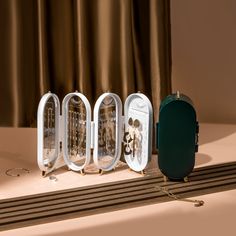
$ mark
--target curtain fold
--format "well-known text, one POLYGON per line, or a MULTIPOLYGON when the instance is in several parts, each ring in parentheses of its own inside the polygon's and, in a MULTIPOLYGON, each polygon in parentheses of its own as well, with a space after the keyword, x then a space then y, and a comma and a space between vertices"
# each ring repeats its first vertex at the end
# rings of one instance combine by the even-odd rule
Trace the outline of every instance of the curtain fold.
POLYGON ((37 107, 41 96, 48 91, 56 93, 61 101, 66 94, 77 90, 85 95, 93 106, 98 96, 107 91, 117 93, 121 98, 123 102, 130 93, 141 91, 149 97, 153 105, 156 121, 160 102, 162 98, 171 92, 171 58, 170 35, 170 14, 169 1, 163 0, 55 0, 49 1, 45 0, 9 0, 0 2, 0 47, 1 51, 0 64, 0 126, 36 127, 37 107))

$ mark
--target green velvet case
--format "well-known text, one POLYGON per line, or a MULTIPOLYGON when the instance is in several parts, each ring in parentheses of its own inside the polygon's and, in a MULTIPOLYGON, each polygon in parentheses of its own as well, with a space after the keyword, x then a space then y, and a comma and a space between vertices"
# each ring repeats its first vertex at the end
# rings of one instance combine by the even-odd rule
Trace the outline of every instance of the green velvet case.
POLYGON ((158 161, 159 167, 161 171, 164 175, 170 179, 177 180, 185 179, 192 171, 194 167, 195 163, 195 154, 198 150, 198 133, 199 129, 198 124, 196 117, 196 113, 192 102, 190 98, 178 92, 168 96, 161 102, 159 114, 159 123, 156 124, 156 146, 158 150, 158 161))

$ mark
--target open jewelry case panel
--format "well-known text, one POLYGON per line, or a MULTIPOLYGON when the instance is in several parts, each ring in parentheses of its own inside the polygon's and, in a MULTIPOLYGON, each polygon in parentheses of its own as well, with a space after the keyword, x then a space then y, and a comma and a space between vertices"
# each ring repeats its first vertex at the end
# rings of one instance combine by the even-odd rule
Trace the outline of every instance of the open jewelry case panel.
POLYGON ((76 92, 74 93, 67 94, 63 100, 62 107, 62 120, 63 120, 61 128, 62 151, 65 162, 69 168, 73 170, 78 171, 82 170, 90 161, 91 154, 90 150, 91 144, 91 140, 90 136, 91 130, 91 111, 90 104, 86 97, 82 94, 76 92))
POLYGON ((148 163, 151 159, 152 150, 151 149, 152 137, 153 115, 152 107, 151 103, 148 98, 144 94, 139 93, 129 95, 125 102, 124 109, 125 128, 124 143, 124 156, 126 161, 130 168, 136 171, 142 171, 146 167, 148 163))
POLYGON ((122 131, 122 122, 123 124, 122 115, 122 104, 119 96, 113 93, 103 93, 98 99, 95 105, 94 110, 94 134, 93 132, 94 139, 94 143, 93 158, 96 166, 103 170, 108 171, 114 168, 119 160, 121 155, 121 147, 122 137, 121 139, 122 131))
POLYGON ((60 132, 59 126, 60 120, 60 103, 58 98, 56 95, 49 92, 42 97, 39 104, 38 109, 38 113, 37 126, 38 130, 37 147, 37 157, 38 165, 42 172, 51 171, 54 167, 58 158, 60 149, 60 136, 59 132, 60 132))
POLYGON ((49 92, 43 96, 40 102, 38 110, 38 165, 44 175, 66 164, 70 170, 83 172, 85 167, 92 162, 91 155, 98 169, 102 171, 108 171, 115 168, 122 154, 123 155, 129 167, 135 171, 143 171, 147 165, 151 158, 152 125, 153 115, 151 103, 147 97, 141 93, 136 93, 132 94, 126 99, 124 109, 124 116, 122 116, 122 102, 118 95, 111 93, 105 93, 100 96, 96 102, 93 112, 93 122, 90 117, 92 117, 90 104, 86 97, 82 94, 77 92, 67 94, 63 100, 62 105, 62 114, 60 114, 60 103, 58 97, 54 94, 49 92))

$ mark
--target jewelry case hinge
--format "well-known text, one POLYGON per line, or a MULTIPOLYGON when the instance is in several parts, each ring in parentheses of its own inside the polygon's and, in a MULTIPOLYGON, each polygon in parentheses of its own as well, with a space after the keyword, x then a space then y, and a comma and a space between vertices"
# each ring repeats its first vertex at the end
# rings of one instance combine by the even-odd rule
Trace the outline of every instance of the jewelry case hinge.
POLYGON ((63 119, 62 115, 59 115, 58 121, 59 125, 58 123, 58 128, 59 132, 58 132, 59 148, 59 152, 58 157, 55 162, 54 165, 54 167, 48 172, 50 172, 55 169, 59 168, 65 165, 62 153, 62 146, 64 131, 63 119))
POLYGON ((125 116, 121 116, 121 124, 122 126, 121 131, 121 135, 122 139, 121 139, 122 141, 124 136, 125 130, 125 116))
POLYGON ((95 132, 95 125, 94 121, 91 121, 91 134, 90 138, 91 136, 91 141, 90 148, 93 149, 94 147, 95 132))
POLYGON ((59 115, 59 125, 58 123, 59 131, 59 135, 58 133, 59 137, 58 136, 59 139, 59 143, 62 143, 63 139, 63 129, 64 131, 63 126, 63 120, 62 115, 59 115))

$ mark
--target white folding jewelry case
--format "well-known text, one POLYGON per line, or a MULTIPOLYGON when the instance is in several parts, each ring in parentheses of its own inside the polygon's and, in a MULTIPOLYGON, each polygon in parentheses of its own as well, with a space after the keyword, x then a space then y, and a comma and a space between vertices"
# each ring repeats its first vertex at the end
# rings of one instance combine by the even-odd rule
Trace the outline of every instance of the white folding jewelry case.
POLYGON ((49 92, 41 98, 38 109, 38 118, 37 122, 38 128, 38 164, 44 176, 48 173, 66 164, 70 170, 79 171, 84 174, 84 169, 91 161, 91 149, 93 149, 93 160, 100 172, 114 169, 123 153, 128 166, 133 170, 138 172, 144 170, 151 158, 153 113, 151 104, 148 98, 140 92, 129 95, 125 102, 124 109, 124 116, 122 116, 122 103, 118 95, 109 92, 101 95, 96 102, 93 113, 93 121, 91 121, 91 109, 90 104, 86 97, 82 94, 77 92, 67 94, 63 100, 62 105, 62 113, 60 116, 60 103, 58 97, 54 94, 49 92), (122 150, 122 141, 125 150, 129 149, 129 152, 122 150), (129 136, 129 140, 123 138, 129 136), (135 125, 130 125, 133 121, 135 125), (62 155, 65 162, 62 161, 62 155))

